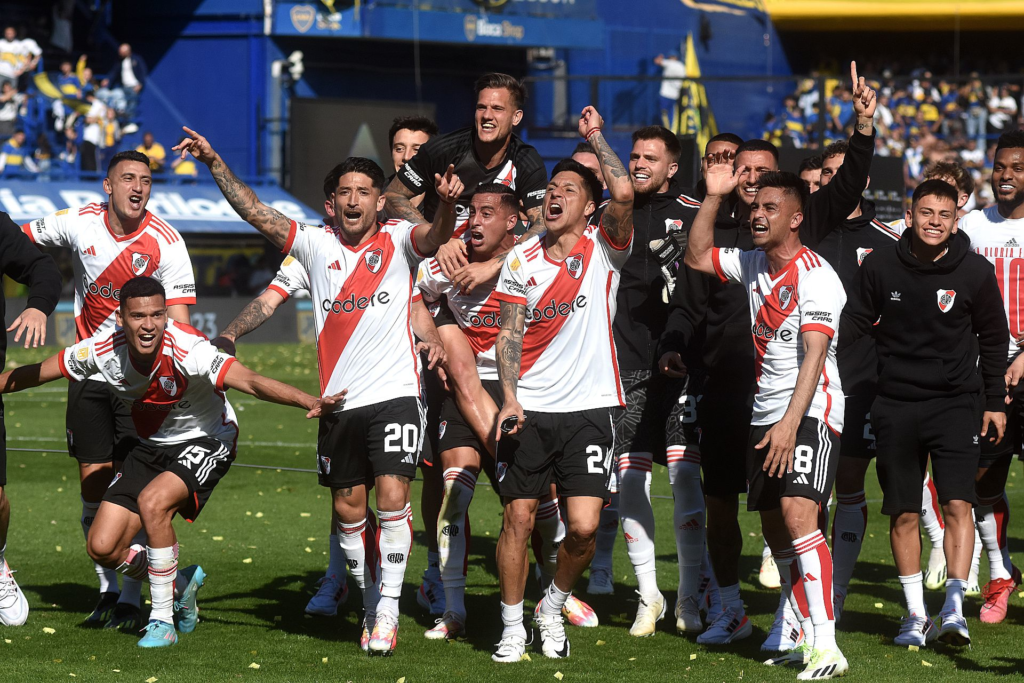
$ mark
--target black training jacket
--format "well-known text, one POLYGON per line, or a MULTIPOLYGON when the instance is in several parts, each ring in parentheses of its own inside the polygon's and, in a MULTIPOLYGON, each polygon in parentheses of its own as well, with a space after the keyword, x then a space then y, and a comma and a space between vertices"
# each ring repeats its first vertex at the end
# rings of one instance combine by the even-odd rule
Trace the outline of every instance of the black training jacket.
MULTIPOLYGON (((51 256, 40 251, 22 231, 20 226, 13 221, 7 213, 0 212, 0 273, 28 286, 29 290, 26 308, 36 308, 48 316, 55 310, 62 288, 61 275, 51 256)), ((0 338, 0 360, 5 360, 7 344, 7 337, 4 333, 0 338)), ((6 299, 0 290, 0 319, 6 320, 6 299)))
POLYGON ((841 167, 829 184, 810 195, 804 214, 804 218, 800 231, 801 240, 804 245, 817 253, 822 242, 830 238, 830 234, 845 221, 850 214, 856 209, 866 187, 874 151, 874 135, 866 135, 856 132, 849 139, 849 147, 841 167))
POLYGON ((1002 411, 1005 394, 1006 342, 1009 332, 1001 296, 992 266, 985 258, 970 251, 970 241, 961 231, 950 238, 948 252, 934 263, 923 263, 911 254, 911 233, 909 229, 896 244, 876 251, 862 265, 852 287, 847 292, 848 300, 841 319, 839 350, 862 335, 873 331, 877 346, 878 368, 878 394, 895 400, 912 401, 984 392, 986 410, 1002 411))

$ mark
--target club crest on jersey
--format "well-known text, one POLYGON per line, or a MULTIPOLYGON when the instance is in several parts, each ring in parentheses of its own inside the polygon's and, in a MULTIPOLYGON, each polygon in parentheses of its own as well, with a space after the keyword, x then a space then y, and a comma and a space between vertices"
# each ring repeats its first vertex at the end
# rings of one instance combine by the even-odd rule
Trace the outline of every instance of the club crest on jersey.
POLYGON ((150 255, 141 253, 131 252, 131 266, 133 273, 137 276, 142 276, 145 272, 149 264, 151 259, 150 255))
POLYGON ((579 279, 583 272, 583 254, 575 254, 566 259, 566 268, 570 276, 571 276, 575 279, 579 279))
POLYGON ((864 258, 871 253, 872 253, 873 249, 869 248, 860 248, 856 249, 858 266, 862 265, 864 258))
POLYGON ((115 358, 110 358, 104 365, 103 370, 105 374, 115 381, 121 383, 124 379, 124 375, 115 358))
POLYGON ((364 254, 364 260, 367 267, 371 273, 375 274, 380 270, 383 259, 383 252, 380 248, 375 250, 369 251, 364 254))
POLYGON ((324 475, 329 475, 330 473, 331 458, 327 456, 319 456, 320 463, 320 467, 324 475))
POLYGON ((447 421, 441 421, 439 425, 439 437, 437 438, 443 438, 446 431, 447 423, 447 421))
POLYGON ((177 392, 177 387, 175 379, 172 377, 159 377, 159 383, 164 392, 173 398, 177 392))
POLYGON ((786 310, 791 302, 793 297, 794 287, 790 285, 787 285, 780 288, 779 297, 780 305, 782 310, 786 310))
POLYGON ((953 305, 956 294, 955 290, 945 290, 941 289, 936 291, 937 297, 937 303, 939 308, 942 313, 945 313, 949 311, 953 305))
POLYGON ((681 232, 684 228, 684 224, 682 220, 666 218, 665 221, 666 232, 669 233, 677 232, 681 232))
POLYGON ((498 481, 501 482, 503 481, 508 467, 508 463, 500 461, 496 463, 495 471, 498 481))

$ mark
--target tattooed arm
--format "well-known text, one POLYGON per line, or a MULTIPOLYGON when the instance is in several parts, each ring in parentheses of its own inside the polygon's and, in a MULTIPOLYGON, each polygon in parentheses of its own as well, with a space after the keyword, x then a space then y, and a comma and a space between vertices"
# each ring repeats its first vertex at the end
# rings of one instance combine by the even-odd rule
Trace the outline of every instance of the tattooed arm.
POLYGON ((235 342, 241 337, 256 329, 272 316, 278 307, 286 301, 285 297, 272 289, 268 289, 246 306, 211 343, 223 351, 233 356, 236 355, 235 342))
POLYGON ((292 221, 278 211, 260 202, 256 194, 231 171, 205 138, 187 127, 182 128, 190 136, 171 149, 181 152, 182 158, 188 153, 209 167, 211 173, 222 193, 239 216, 263 234, 278 248, 283 248, 290 234, 292 221))
POLYGON ((386 201, 384 210, 389 218, 396 218, 408 221, 414 224, 423 224, 427 223, 424 217, 413 205, 412 200, 417 196, 396 176, 384 192, 386 201))
POLYGON ((504 396, 503 408, 498 415, 496 441, 501 439, 501 424, 507 418, 513 416, 517 417, 517 425, 509 434, 515 434, 523 425, 525 421, 523 410, 516 397, 521 366, 526 314, 526 306, 522 303, 516 303, 500 300, 501 326, 497 336, 495 348, 500 383, 504 396))
MULTIPOLYGON (((616 247, 623 248, 629 244, 633 231, 633 188, 629 173, 602 134, 603 119, 593 106, 588 106, 582 112, 579 123, 579 132, 589 142, 599 161, 604 179, 609 192, 610 200, 601 218, 601 228, 611 243, 616 247)), ((595 204, 599 202, 599 198, 594 198, 595 204)))

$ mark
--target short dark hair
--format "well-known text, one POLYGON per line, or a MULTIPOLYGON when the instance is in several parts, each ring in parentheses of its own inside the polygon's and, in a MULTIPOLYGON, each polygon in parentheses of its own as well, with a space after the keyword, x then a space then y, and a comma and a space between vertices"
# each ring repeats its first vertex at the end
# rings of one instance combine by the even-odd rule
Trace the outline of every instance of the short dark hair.
POLYGON ((127 306, 127 300, 135 298, 143 298, 155 296, 159 296, 166 300, 166 294, 164 288, 159 281, 151 277, 145 276, 130 278, 119 290, 119 304, 122 311, 126 310, 127 306))
POLYGON ((707 154, 707 150, 710 145, 715 142, 725 142, 736 145, 738 147, 743 144, 743 140, 739 135, 728 132, 723 132, 711 137, 706 144, 704 152, 707 154))
POLYGON ((474 86, 474 95, 478 98, 481 91, 488 89, 497 89, 504 88, 510 93, 513 104, 516 110, 521 110, 526 99, 526 91, 523 83, 511 75, 493 72, 482 75, 476 82, 474 86))
POLYGON ((389 131, 389 151, 393 146, 395 137, 398 131, 405 129, 413 131, 424 132, 430 137, 437 135, 439 131, 437 124, 432 120, 426 117, 420 116, 403 116, 395 118, 389 131))
POLYGON ((932 179, 952 178, 959 192, 961 192, 969 196, 974 193, 975 183, 971 173, 958 162, 954 161, 938 161, 931 166, 925 173, 925 179, 932 179))
POLYGON ((508 186, 501 183, 491 182, 477 187, 474 191, 474 196, 491 195, 498 195, 500 205, 512 212, 518 213, 520 205, 517 193, 508 186))
POLYGON ((566 158, 558 162, 553 169, 551 176, 552 179, 561 172, 571 172, 580 176, 583 180, 585 186, 589 194, 589 199, 597 203, 601 201, 603 190, 601 182, 591 169, 576 161, 570 158, 566 158))
POLYGON ((114 167, 123 161, 132 161, 142 163, 149 167, 150 160, 147 155, 135 150, 126 150, 115 154, 110 160, 108 164, 107 173, 109 175, 114 167))
POLYGON ((822 160, 829 159, 838 156, 847 154, 849 149, 849 143, 845 140, 837 140, 826 146, 821 155, 822 160))
POLYGON ((663 142, 672 162, 677 162, 681 153, 681 145, 677 136, 665 127, 657 125, 653 125, 638 129, 632 135, 632 142, 634 146, 638 141, 659 140, 663 142))
POLYGON ((998 139, 996 147, 996 151, 1006 148, 1011 148, 1015 149, 1024 148, 1024 130, 1014 130, 1002 134, 998 139))
POLYGON ((822 168, 822 156, 818 155, 814 155, 806 158, 801 161, 798 170, 798 175, 809 170, 818 170, 822 168))
POLYGON ((323 186, 323 191, 326 199, 330 199, 337 187, 338 181, 340 177, 340 172, 343 164, 338 164, 330 170, 324 179, 323 186))
POLYGON ((745 152, 769 152, 778 164, 779 155, 777 147, 773 144, 762 139, 755 138, 743 142, 737 149, 735 153, 736 157, 745 152))
POLYGON ((325 196, 329 197, 334 192, 341 177, 349 173, 360 173, 370 177, 373 188, 383 191, 385 180, 384 172, 378 164, 370 159, 362 157, 349 157, 329 172, 324 184, 325 196), (328 183, 333 177, 333 183, 330 188, 330 192, 327 191, 328 183))
POLYGON ((584 141, 580 141, 576 146, 573 151, 571 156, 581 153, 585 153, 597 155, 597 154, 589 143, 584 141))
POLYGON ((958 197, 958 190, 944 180, 935 178, 924 181, 917 186, 912 195, 912 205, 916 205, 921 198, 928 196, 932 196, 949 199, 956 208, 958 197))
POLYGON ((784 194, 797 199, 800 211, 803 212, 809 197, 809 190, 806 182, 793 173, 782 171, 765 172, 759 177, 758 184, 759 189, 770 188, 777 188, 782 190, 784 194))

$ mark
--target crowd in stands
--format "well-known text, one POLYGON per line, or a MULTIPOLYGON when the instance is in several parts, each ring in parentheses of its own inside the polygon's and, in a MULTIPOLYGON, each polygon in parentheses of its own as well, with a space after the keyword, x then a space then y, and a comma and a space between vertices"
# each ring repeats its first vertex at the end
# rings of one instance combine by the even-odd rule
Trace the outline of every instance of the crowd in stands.
MULTIPOLYGON (((887 70, 872 84, 878 91, 876 156, 903 157, 906 186, 908 194, 922 181, 931 165, 943 161, 958 161, 972 171, 978 191, 975 201, 980 208, 994 202, 988 184, 996 140, 1001 134, 1024 126, 1024 99, 1020 81, 984 78, 975 73, 960 81, 935 77, 926 69, 917 69, 905 77, 897 77, 887 70)), ((817 148, 850 136, 854 119, 852 97, 848 86, 837 78, 815 76, 802 81, 793 93, 785 97, 779 110, 768 114, 762 136, 781 147, 817 148)))

